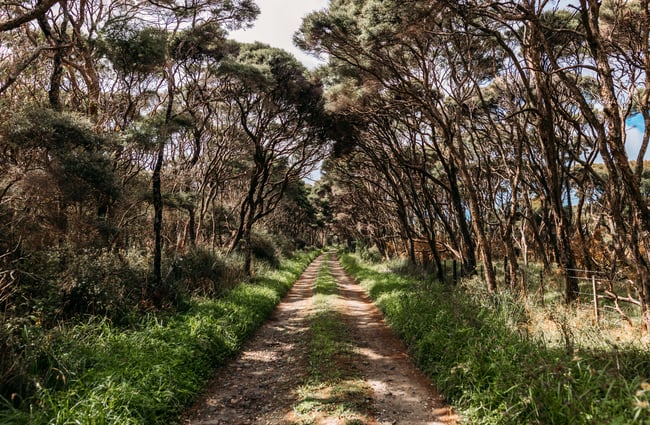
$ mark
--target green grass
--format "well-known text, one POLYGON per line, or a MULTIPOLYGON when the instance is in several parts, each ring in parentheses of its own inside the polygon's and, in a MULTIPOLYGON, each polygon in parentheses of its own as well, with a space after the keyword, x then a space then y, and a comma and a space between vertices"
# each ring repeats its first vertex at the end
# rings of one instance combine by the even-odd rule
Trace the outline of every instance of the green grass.
POLYGON ((313 301, 315 311, 311 319, 310 328, 311 340, 309 354, 309 374, 311 382, 319 384, 334 380, 340 377, 340 371, 336 366, 337 357, 348 354, 350 350, 349 345, 345 340, 345 325, 336 311, 332 309, 331 304, 337 293, 336 281, 331 274, 326 260, 319 270, 315 284, 313 301))
POLYGON ((362 419, 369 414, 370 387, 359 377, 353 366, 354 347, 349 338, 348 328, 340 312, 335 308, 334 303, 337 296, 337 285, 326 258, 318 272, 314 287, 314 311, 310 319, 310 337, 308 351, 308 371, 307 382, 298 389, 298 399, 294 407, 294 411, 301 424, 318 423, 318 418, 335 416, 339 419, 344 419, 346 424, 360 424, 367 423, 362 419))
POLYGON ((239 350, 242 343, 264 321, 316 254, 311 252, 283 262, 280 269, 256 278, 252 283, 239 285, 217 299, 193 299, 185 313, 150 315, 137 326, 127 329, 115 327, 106 320, 97 320, 84 325, 61 328, 47 336, 52 341, 42 356, 52 374, 47 385, 43 384, 35 398, 27 403, 28 408, 19 410, 6 406, 0 410, 0 423, 7 424, 169 424, 200 393, 212 371, 239 350))
POLYGON ((570 351, 556 345, 550 345, 517 329, 516 322, 525 319, 526 313, 504 295, 472 294, 463 289, 428 283, 390 273, 386 269, 362 263, 358 258, 347 255, 341 258, 345 268, 356 277, 383 311, 390 324, 405 340, 421 369, 430 376, 439 389, 458 410, 469 424, 612 424, 650 423, 650 353, 640 348, 631 346, 597 350, 580 348, 570 351))

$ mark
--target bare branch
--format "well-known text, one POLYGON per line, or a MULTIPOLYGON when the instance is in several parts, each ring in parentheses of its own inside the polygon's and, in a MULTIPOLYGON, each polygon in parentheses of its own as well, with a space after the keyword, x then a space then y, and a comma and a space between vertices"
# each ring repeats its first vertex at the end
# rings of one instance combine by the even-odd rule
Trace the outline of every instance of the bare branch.
POLYGON ((52 6, 61 0, 43 0, 45 1, 39 2, 37 6, 28 12, 13 19, 4 22, 0 22, 0 32, 8 31, 16 28, 26 23, 38 18, 46 13, 52 6))

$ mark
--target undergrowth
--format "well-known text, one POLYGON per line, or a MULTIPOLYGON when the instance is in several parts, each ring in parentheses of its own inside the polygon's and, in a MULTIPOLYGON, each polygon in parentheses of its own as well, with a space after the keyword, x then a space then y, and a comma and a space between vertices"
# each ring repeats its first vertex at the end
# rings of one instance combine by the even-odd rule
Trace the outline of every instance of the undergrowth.
POLYGON ((265 273, 250 283, 239 285, 226 292, 219 299, 193 298, 184 312, 150 315, 128 328, 114 326, 109 320, 94 320, 82 325, 59 327, 41 340, 47 345, 41 348, 41 368, 48 371, 39 385, 37 395, 32 399, 23 401, 21 410, 6 401, 0 409, 0 424, 169 424, 185 408, 202 389, 210 372, 239 350, 242 343, 265 319, 314 257, 313 253, 299 255, 290 260, 284 260, 279 269, 265 273))
POLYGON ((361 262, 357 257, 345 255, 342 262, 347 271, 355 276, 383 311, 390 324, 405 340, 421 369, 430 376, 440 390, 459 411, 464 420, 473 424, 650 424, 650 354, 639 346, 630 346, 596 350, 577 347, 571 349, 547 344, 542 340, 518 331, 511 323, 523 314, 515 304, 507 302, 500 295, 472 294, 463 289, 401 276, 361 262))

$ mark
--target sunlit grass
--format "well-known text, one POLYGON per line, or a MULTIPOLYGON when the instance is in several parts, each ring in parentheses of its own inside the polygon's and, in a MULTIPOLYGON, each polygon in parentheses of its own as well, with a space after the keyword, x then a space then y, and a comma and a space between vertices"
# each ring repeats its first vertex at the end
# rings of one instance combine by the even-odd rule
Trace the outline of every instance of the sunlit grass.
MULTIPOLYGON (((595 347, 580 344, 566 345, 564 336, 559 337, 560 341, 548 342, 530 330, 532 317, 525 304, 517 301, 508 293, 492 294, 402 277, 360 262, 357 258, 345 255, 342 259, 346 269, 356 276, 384 312, 391 326, 403 337, 420 366, 470 424, 609 424, 650 423, 650 355, 647 349, 637 345, 595 347)), ((558 323, 565 319, 555 318, 558 323)))
POLYGON ((297 390, 298 399, 294 407, 294 412, 301 423, 319 423, 318 418, 335 417, 347 424, 366 424, 366 417, 371 408, 370 388, 359 375, 352 365, 355 353, 348 334, 348 327, 334 304, 337 297, 337 285, 326 260, 319 271, 314 288, 313 312, 310 321, 310 337, 308 351, 308 375, 306 383, 297 390))
POLYGON ((239 350, 242 343, 266 318, 316 254, 312 253, 286 260, 278 271, 259 276, 253 282, 237 286, 218 299, 196 298, 191 300, 183 313, 151 315, 142 319, 138 324, 126 329, 114 326, 108 320, 93 320, 86 324, 60 328, 49 336, 54 341, 43 355, 51 370, 55 370, 59 379, 58 385, 42 385, 37 396, 28 403, 27 409, 20 411, 6 406, 0 413, 0 423, 49 424, 169 424, 186 407, 203 388, 212 371, 239 350))

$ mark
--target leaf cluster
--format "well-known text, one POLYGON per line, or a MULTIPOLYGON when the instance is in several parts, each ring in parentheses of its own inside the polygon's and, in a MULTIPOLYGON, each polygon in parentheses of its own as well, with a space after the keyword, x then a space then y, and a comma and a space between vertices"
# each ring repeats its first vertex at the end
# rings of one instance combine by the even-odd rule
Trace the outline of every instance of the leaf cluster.
POLYGON ((136 73, 148 74, 161 70, 168 58, 168 43, 169 35, 165 30, 155 27, 147 26, 125 17, 117 17, 107 23, 103 29, 98 46, 101 52, 112 62, 113 66, 123 74, 136 73))

